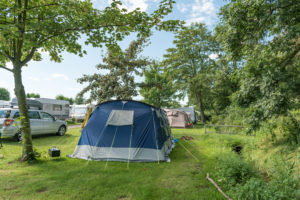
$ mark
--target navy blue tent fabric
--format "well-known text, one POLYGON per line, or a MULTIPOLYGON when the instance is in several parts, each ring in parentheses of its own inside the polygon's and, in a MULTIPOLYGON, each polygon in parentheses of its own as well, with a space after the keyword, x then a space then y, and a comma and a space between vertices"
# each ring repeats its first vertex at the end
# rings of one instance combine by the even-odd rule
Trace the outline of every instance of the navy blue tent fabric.
POLYGON ((168 122, 167 117, 164 111, 151 105, 136 101, 125 101, 117 100, 115 101, 109 101, 98 105, 91 115, 85 127, 83 128, 81 136, 75 151, 70 157, 97 160, 132 161, 164 161, 169 160, 168 156, 174 146, 173 140, 168 122), (111 125, 107 122, 112 112, 121 112, 123 111, 128 111, 133 112, 133 123, 129 125, 111 125))

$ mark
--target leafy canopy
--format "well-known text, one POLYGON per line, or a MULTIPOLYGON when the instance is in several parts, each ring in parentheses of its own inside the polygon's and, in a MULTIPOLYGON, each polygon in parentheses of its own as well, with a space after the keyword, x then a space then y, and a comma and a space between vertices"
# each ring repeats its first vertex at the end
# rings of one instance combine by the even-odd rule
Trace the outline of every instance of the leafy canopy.
POLYGON ((64 96, 60 94, 61 95, 57 95, 56 98, 58 100, 60 100, 69 101, 70 105, 73 105, 74 101, 73 98, 69 98, 64 96))
POLYGON ((263 121, 282 114, 299 105, 300 87, 300 35, 300 26, 299 21, 300 3, 292 0, 274 0, 270 1, 262 0, 253 1, 247 0, 235 0, 221 8, 221 22, 217 29, 219 39, 223 42, 225 49, 232 58, 238 60, 243 60, 244 66, 241 75, 240 91, 235 96, 237 103, 241 106, 248 109, 248 119, 253 129, 257 129, 263 121))
POLYGON ((65 51, 82 56, 87 52, 82 49, 82 44, 78 41, 84 34, 84 44, 90 44, 94 47, 101 47, 105 45, 110 48, 118 48, 117 42, 123 39, 132 32, 137 32, 139 36, 149 36, 154 25, 156 29, 170 30, 180 23, 176 20, 162 21, 163 17, 172 11, 173 0, 162 0, 159 5, 159 8, 150 15, 137 9, 131 12, 120 8, 122 1, 113 0, 111 5, 102 10, 94 9, 90 0, 38 0, 32 1, 24 0, 20 1, 6 0, 1 0, 0 5, 0 67, 12 71, 4 65, 9 61, 22 66, 27 64, 32 59, 37 60, 41 60, 41 55, 37 48, 41 51, 49 52, 51 60, 58 62, 62 60, 61 52, 65 51))
POLYGON ((2 100, 9 101, 10 99, 10 94, 8 90, 4 88, 0 88, 0 100, 2 100))
POLYGON ((215 69, 214 60, 209 56, 218 52, 218 45, 211 34, 207 29, 204 24, 199 23, 195 23, 188 27, 184 27, 176 33, 175 39, 173 42, 176 47, 167 49, 167 52, 164 56, 163 64, 167 70, 171 73, 172 77, 174 80, 174 86, 178 88, 184 94, 188 94, 194 98, 197 102, 201 115, 202 120, 205 121, 204 115, 203 96, 205 91, 210 87, 211 83, 211 76, 215 69))
POLYGON ((180 107, 180 105, 176 100, 179 96, 175 93, 177 93, 177 89, 173 86, 173 81, 169 73, 163 71, 163 67, 158 63, 154 63, 148 68, 143 72, 145 80, 140 85, 139 83, 140 90, 140 94, 144 97, 144 101, 149 104, 159 107, 180 107))
POLYGON ((145 38, 141 38, 137 40, 132 42, 131 42, 130 46, 123 52, 116 52, 112 50, 109 50, 107 56, 103 58, 103 63, 96 66, 99 71, 107 70, 108 72, 106 74, 100 73, 96 73, 92 75, 85 75, 77 81, 82 84, 87 83, 89 84, 78 94, 81 96, 86 93, 90 91, 90 97, 88 100, 89 102, 94 101, 101 102, 113 99, 131 99, 133 97, 138 95, 137 89, 138 85, 135 81, 135 76, 142 76, 142 69, 149 64, 149 61, 145 58, 138 57, 138 55, 142 50, 142 48, 145 42, 145 38))
POLYGON ((26 96, 28 98, 40 98, 40 94, 36 93, 37 94, 33 93, 27 93, 26 96))

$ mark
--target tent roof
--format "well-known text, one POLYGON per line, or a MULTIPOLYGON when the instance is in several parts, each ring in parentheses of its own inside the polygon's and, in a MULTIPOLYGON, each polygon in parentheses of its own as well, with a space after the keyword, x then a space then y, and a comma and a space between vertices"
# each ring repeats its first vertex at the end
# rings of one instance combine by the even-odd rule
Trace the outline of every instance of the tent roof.
POLYGON ((111 100, 100 103, 95 106, 97 107, 104 104, 109 103, 123 101, 130 101, 139 103, 144 104, 151 107, 157 109, 161 109, 159 108, 154 106, 146 103, 144 102, 133 100, 129 100, 124 99, 120 100, 111 100))

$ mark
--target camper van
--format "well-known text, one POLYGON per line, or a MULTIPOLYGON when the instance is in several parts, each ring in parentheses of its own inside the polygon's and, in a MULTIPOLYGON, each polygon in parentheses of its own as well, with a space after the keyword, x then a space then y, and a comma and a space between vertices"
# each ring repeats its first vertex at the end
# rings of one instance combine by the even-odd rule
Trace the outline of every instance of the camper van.
MULTIPOLYGON (((25 100, 27 100, 27 104, 30 109, 42 110, 48 113, 57 118, 63 120, 67 120, 65 119, 69 118, 70 108, 69 101, 60 100, 45 98, 29 98, 25 100)), ((18 106, 18 102, 16 98, 14 98, 11 103, 11 104, 13 107, 17 107, 18 106)))
POLYGON ((11 105, 9 101, 6 101, 0 100, 0 108, 9 108, 11 105))
POLYGON ((77 121, 84 121, 85 118, 89 108, 94 106, 90 105, 71 105, 70 108, 71 108, 70 111, 70 118, 75 119, 77 121))

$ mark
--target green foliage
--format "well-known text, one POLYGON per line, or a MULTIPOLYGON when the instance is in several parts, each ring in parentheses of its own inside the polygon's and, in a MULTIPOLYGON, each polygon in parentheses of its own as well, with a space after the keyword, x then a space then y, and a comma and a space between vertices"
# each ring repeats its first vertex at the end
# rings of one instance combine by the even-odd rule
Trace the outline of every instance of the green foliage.
POLYGON ((10 99, 10 94, 8 90, 4 88, 0 88, 0 100, 2 100, 9 101, 10 99))
POLYGON ((198 106, 201 114, 201 120, 205 122, 204 111, 204 107, 203 100, 206 92, 209 91, 212 80, 211 79, 213 72, 214 74, 215 66, 214 60, 209 57, 210 55, 218 52, 218 46, 211 34, 207 29, 204 24, 199 23, 195 23, 188 27, 184 27, 176 33, 173 43, 176 47, 167 49, 167 53, 164 55, 164 59, 162 64, 165 68, 171 75, 174 80, 174 86, 184 94, 188 94, 192 96, 196 101, 198 106))
POLYGON ((139 53, 141 52, 146 40, 145 38, 139 38, 138 40, 132 41, 129 47, 123 52, 116 52, 109 49, 107 56, 103 60, 104 64, 100 64, 95 67, 100 71, 106 70, 110 71, 105 74, 97 73, 90 75, 85 75, 81 78, 77 80, 80 84, 87 83, 89 84, 78 94, 81 96, 86 93, 90 91, 90 97, 88 100, 89 102, 93 101, 97 101, 99 103, 115 98, 116 99, 131 99, 133 97, 138 95, 137 88, 138 85, 135 81, 135 76, 142 76, 141 70, 150 63, 146 58, 139 57, 139 53))
POLYGON ((223 45, 229 59, 236 61, 240 60, 244 66, 241 75, 240 90, 236 93, 234 99, 239 105, 248 109, 247 118, 252 130, 256 130, 260 127, 262 122, 286 113, 290 110, 299 106, 300 76, 300 63, 299 54, 300 48, 299 37, 300 31, 298 22, 299 20, 299 2, 296 3, 291 0, 278 0, 270 1, 260 0, 256 1, 250 0, 235 0, 230 2, 222 8, 220 13, 221 21, 219 25, 216 29, 218 39, 223 45))
POLYGON ((28 98, 40 98, 40 94, 36 93, 38 94, 32 93, 27 93, 26 96, 28 98))
POLYGON ((217 174, 216 174, 218 182, 223 186, 225 190, 230 190, 231 187, 234 187, 240 184, 244 184, 252 177, 256 177, 258 173, 254 170, 253 166, 246 162, 242 160, 240 156, 231 152, 232 153, 223 154, 217 158, 217 174))
POLYGON ((57 95, 56 98, 58 100, 60 100, 69 101, 70 105, 73 105, 74 101, 72 98, 69 98, 64 96, 60 94, 61 95, 57 95))
MULTIPOLYGON (((247 125, 245 122, 246 115, 247 109, 240 108, 240 107, 233 104, 225 108, 222 113, 218 115, 213 115, 211 122, 213 124, 217 124, 234 125, 247 125)), ((240 132, 244 130, 244 129, 237 128, 233 128, 231 129, 236 131, 234 132, 240 132)))
POLYGON ((215 113, 217 115, 224 113, 225 109, 232 104, 231 97, 231 95, 239 89, 239 77, 238 79, 239 69, 235 68, 228 63, 224 60, 220 59, 218 64, 221 65, 216 71, 214 76, 213 79, 213 85, 211 91, 211 95, 210 100, 207 101, 212 103, 212 109, 215 113))
POLYGON ((272 178, 268 183, 260 178, 258 171, 254 168, 252 164, 245 161, 239 156, 231 153, 221 155, 218 159, 218 170, 216 174, 218 181, 222 187, 228 194, 232 199, 259 200, 263 199, 266 200, 279 200, 298 199, 300 190, 298 190, 299 177, 294 177, 293 175, 294 167, 286 162, 277 163, 273 168, 272 178))
POLYGON ((163 17, 171 12, 174 2, 171 0, 162 0, 159 5, 159 8, 149 15, 139 9, 129 12, 123 8, 121 1, 116 0, 111 2, 111 5, 102 10, 94 9, 90 0, 78 1, 70 0, 58 1, 46 0, 26 1, 28 0, 16 1, 5 0, 0 3, 1 11, 1 21, 0 25, 1 31, 0 36, 1 44, 0 65, 5 68, 5 62, 9 60, 19 59, 24 66, 30 59, 41 60, 41 54, 36 50, 40 48, 43 51, 49 52, 51 60, 59 62, 63 59, 61 53, 65 51, 82 56, 87 53, 78 41, 82 34, 87 36, 84 44, 90 44, 95 47, 101 47, 105 45, 110 48, 118 48, 116 42, 121 40, 132 32, 136 32, 141 36, 150 36, 152 26, 159 30, 171 30, 179 25, 179 21, 175 20, 167 20, 162 22, 163 17), (23 39, 18 43, 14 43, 17 39, 23 39))
POLYGON ((272 190, 271 191, 267 183, 258 178, 251 178, 243 185, 238 185, 229 192, 231 197, 234 199, 241 200, 271 200, 276 199, 272 190))
POLYGON ((292 145, 299 145, 300 143, 300 120, 298 120, 291 114, 286 117, 284 117, 281 127, 283 134, 284 137, 286 141, 292 145))
POLYGON ((144 98, 145 102, 158 107, 166 107, 170 108, 175 107, 180 107, 180 105, 176 100, 178 96, 176 93, 177 91, 175 87, 173 87, 173 81, 170 76, 168 72, 163 72, 163 68, 157 63, 155 63, 152 65, 143 72, 144 74, 145 79, 143 83, 139 84, 140 89, 141 87, 140 93, 144 98))
POLYGON ((74 104, 81 105, 81 104, 85 104, 86 103, 86 99, 82 96, 79 95, 78 97, 78 94, 74 100, 74 104))
POLYGON ((258 178, 251 177, 245 184, 240 184, 233 188, 229 192, 230 196, 234 199, 247 200, 281 200, 298 199, 300 196, 300 190, 297 189, 299 182, 299 177, 294 179, 293 174, 293 166, 286 163, 280 163, 280 166, 274 167, 274 179, 268 182, 266 182, 258 178), (279 168, 283 168, 285 170, 280 170, 279 168))

